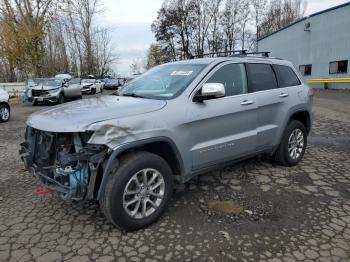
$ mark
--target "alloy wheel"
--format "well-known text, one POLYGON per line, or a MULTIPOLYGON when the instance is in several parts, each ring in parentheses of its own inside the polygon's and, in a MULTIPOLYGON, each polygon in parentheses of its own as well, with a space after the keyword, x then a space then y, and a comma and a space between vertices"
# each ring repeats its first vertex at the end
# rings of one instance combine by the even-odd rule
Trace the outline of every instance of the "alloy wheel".
POLYGON ((128 215, 132 217, 137 219, 141 219, 149 216, 156 211, 156 210, 161 204, 164 197, 165 189, 165 184, 163 176, 160 172, 154 169, 147 168, 140 171, 133 175, 126 185, 123 195, 123 205, 124 209, 128 215))
POLYGON ((1 118, 3 121, 7 121, 9 118, 10 114, 9 109, 5 106, 3 107, 1 107, 0 110, 0 114, 1 118))
POLYGON ((288 152, 290 157, 294 160, 298 159, 301 155, 303 150, 304 144, 304 136, 303 132, 299 129, 294 129, 296 130, 293 130, 289 138, 288 143, 288 152))

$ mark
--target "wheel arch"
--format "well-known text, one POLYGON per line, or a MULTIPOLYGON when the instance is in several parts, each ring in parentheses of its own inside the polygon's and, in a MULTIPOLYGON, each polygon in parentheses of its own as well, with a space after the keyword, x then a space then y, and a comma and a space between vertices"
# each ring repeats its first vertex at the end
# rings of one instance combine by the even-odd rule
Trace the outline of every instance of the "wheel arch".
POLYGON ((4 105, 7 106, 7 107, 11 113, 11 108, 9 103, 5 101, 2 101, 1 100, 0 105, 4 105))
POLYGON ((178 177, 184 174, 184 166, 182 158, 179 150, 174 142, 170 138, 166 137, 158 137, 154 138, 146 139, 125 144, 115 149, 114 149, 107 162, 103 172, 101 181, 98 191, 97 199, 99 200, 106 187, 107 179, 110 174, 118 164, 118 158, 119 158, 131 152, 136 151, 145 151, 153 153, 163 158, 169 165, 175 177, 178 177))
POLYGON ((144 140, 128 143, 122 146, 117 149, 118 152, 117 157, 119 157, 131 151, 145 151, 153 153, 160 156, 166 160, 173 171, 174 175, 178 175, 182 174, 184 170, 182 158, 180 153, 176 145, 170 138, 166 137, 159 137, 155 138, 145 139, 144 140))
POLYGON ((311 130, 311 117, 309 111, 305 110, 298 110, 300 111, 293 112, 289 118, 289 119, 286 126, 285 127, 293 120, 297 120, 301 122, 305 127, 307 131, 307 134, 309 134, 311 130))

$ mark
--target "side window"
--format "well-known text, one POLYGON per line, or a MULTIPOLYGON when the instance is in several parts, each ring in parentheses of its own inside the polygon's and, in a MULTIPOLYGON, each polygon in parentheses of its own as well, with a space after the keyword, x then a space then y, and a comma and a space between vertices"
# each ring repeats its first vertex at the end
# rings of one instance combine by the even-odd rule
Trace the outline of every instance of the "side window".
POLYGON ((276 73, 279 87, 287 87, 300 85, 301 83, 300 81, 293 70, 288 66, 277 65, 273 65, 273 67, 276 73))
POLYGON ((272 68, 269 64, 248 64, 249 72, 248 76, 249 78, 249 92, 255 92, 267 90, 274 89, 278 88, 276 77, 274 72, 272 68))
POLYGON ((245 68, 244 64, 229 64, 224 66, 214 73, 207 81, 207 83, 222 83, 225 87, 225 96, 230 96, 242 94, 247 93, 247 81, 245 68))

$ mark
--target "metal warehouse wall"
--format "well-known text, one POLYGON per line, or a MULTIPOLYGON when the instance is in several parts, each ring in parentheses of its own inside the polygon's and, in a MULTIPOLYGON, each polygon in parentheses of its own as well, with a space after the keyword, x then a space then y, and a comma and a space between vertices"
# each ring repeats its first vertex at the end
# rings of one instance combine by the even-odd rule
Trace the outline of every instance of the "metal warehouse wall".
MULTIPOLYGON (((297 69, 302 65, 312 64, 312 72, 311 76, 305 76, 306 79, 325 78, 350 78, 350 5, 346 5, 314 16, 313 15, 282 30, 272 34, 258 41, 258 51, 270 51, 272 56, 279 57, 293 62, 297 69), (338 60, 348 60, 348 70, 346 74, 329 74, 329 62, 338 60), (304 31, 306 22, 311 22, 310 32, 304 31)), ((349 87, 350 84, 344 84, 349 87)))

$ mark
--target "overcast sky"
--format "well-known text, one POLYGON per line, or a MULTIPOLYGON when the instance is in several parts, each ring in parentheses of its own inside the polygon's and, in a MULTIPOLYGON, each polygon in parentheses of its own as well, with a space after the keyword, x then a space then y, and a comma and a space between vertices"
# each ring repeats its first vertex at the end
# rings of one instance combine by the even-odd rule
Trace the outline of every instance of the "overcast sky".
MULTIPOLYGON (((153 21, 156 19, 158 10, 161 6, 163 0, 102 0, 105 11, 102 16, 97 19, 97 23, 101 23, 111 28, 113 36, 113 42, 119 58, 117 63, 114 68, 116 72, 122 75, 130 75, 130 64, 136 59, 144 59, 150 44, 155 41, 152 33, 150 27, 153 21)), ((307 15, 347 2, 349 0, 307 0, 307 15)))

